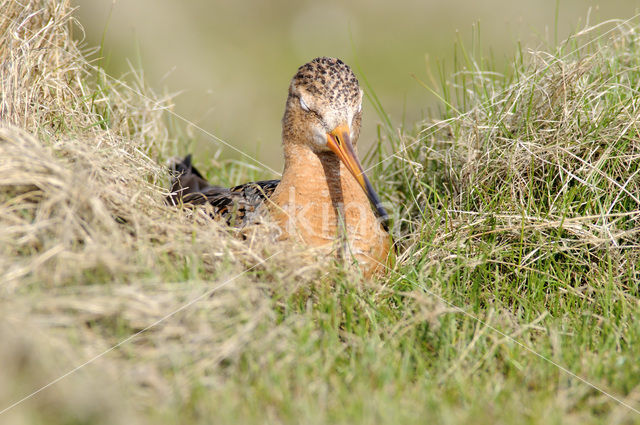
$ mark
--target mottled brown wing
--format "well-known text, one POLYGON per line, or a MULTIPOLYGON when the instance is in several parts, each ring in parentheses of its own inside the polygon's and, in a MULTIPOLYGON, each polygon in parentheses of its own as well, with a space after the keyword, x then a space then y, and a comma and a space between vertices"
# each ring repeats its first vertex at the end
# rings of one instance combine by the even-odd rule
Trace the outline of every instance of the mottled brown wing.
POLYGON ((190 154, 181 160, 173 160, 169 165, 172 176, 170 193, 167 199, 167 203, 174 205, 179 204, 188 194, 200 192, 214 189, 225 190, 224 188, 210 185, 208 181, 203 176, 191 163, 192 156, 190 154))
POLYGON ((189 193, 182 198, 184 204, 193 205, 208 205, 213 208, 212 215, 216 219, 220 218, 225 220, 229 225, 238 227, 250 222, 255 218, 258 207, 273 193, 280 181, 278 180, 268 180, 248 183, 234 187, 230 189, 214 187, 208 188, 199 192, 189 193))
POLYGON ((186 205, 209 205, 212 209, 211 214, 214 219, 224 219, 230 226, 241 226, 254 219, 257 209, 265 200, 271 196, 280 181, 276 180, 270 180, 247 183, 230 188, 231 189, 211 185, 191 163, 191 155, 187 155, 184 159, 176 161, 170 165, 173 176, 172 182, 171 193, 167 199, 168 203, 175 205, 182 203, 186 205))

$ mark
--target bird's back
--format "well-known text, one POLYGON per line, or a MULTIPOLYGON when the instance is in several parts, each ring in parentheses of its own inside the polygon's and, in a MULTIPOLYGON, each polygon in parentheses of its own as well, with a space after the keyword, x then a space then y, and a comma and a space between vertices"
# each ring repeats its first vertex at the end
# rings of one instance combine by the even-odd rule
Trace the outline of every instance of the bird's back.
POLYGON ((258 209, 273 193, 281 180, 269 180, 245 183, 231 188, 210 185, 202 175, 191 163, 191 155, 187 155, 184 159, 171 165, 173 175, 171 193, 168 198, 168 202, 175 205, 181 203, 188 206, 205 205, 210 206, 212 218, 223 219, 230 225, 240 227, 256 220, 258 213, 258 209))

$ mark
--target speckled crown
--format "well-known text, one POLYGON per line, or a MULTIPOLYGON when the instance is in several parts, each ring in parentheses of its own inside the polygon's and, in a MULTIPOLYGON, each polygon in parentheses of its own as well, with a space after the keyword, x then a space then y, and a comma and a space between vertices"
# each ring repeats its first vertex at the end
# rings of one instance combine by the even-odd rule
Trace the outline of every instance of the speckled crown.
POLYGON ((292 83, 297 86, 302 85, 311 95, 322 98, 331 103, 341 103, 353 105, 357 102, 360 96, 360 90, 358 81, 351 68, 340 59, 327 57, 318 57, 300 67, 293 78, 292 83))

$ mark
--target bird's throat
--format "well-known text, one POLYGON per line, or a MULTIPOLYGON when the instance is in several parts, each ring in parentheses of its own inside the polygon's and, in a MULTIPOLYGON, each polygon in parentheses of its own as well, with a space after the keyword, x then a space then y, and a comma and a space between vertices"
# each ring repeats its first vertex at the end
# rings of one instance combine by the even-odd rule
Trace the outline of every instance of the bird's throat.
POLYGON ((281 182, 271 198, 273 202, 272 213, 286 234, 290 236, 298 235, 305 243, 314 246, 328 244, 345 238, 356 242, 367 234, 383 232, 372 209, 365 193, 357 181, 335 154, 331 152, 317 154, 304 146, 286 146, 285 166, 281 182))

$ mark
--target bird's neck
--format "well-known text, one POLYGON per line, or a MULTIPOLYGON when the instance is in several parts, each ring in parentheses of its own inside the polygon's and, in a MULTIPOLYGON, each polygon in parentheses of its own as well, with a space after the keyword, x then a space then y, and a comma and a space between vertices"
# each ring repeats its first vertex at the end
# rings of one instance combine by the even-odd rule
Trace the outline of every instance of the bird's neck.
POLYGON ((307 199, 330 200, 333 209, 340 209, 344 202, 343 193, 344 188, 350 188, 350 184, 344 185, 345 177, 351 177, 337 156, 331 152, 315 153, 305 145, 295 144, 288 144, 284 146, 285 158, 285 163, 282 180, 286 183, 286 187, 295 187, 307 199))
POLYGON ((377 220, 365 193, 356 180, 339 158, 333 152, 319 153, 314 152, 304 145, 292 145, 285 145, 285 166, 281 182, 272 197, 273 201, 281 207, 286 207, 290 216, 285 220, 301 223, 303 228, 306 226, 305 217, 309 217, 310 232, 332 241, 339 232, 343 219, 347 218, 347 225, 352 221, 359 221, 361 217, 364 222, 372 223, 377 220))
POLYGON ((338 245, 337 250, 343 255, 357 259, 368 273, 378 268, 378 261, 385 261, 390 247, 389 236, 379 223, 362 188, 336 155, 331 152, 317 154, 303 145, 285 144, 285 166, 281 181, 270 199, 270 207, 272 215, 279 224, 285 235, 296 236, 309 245, 317 247, 338 245))

